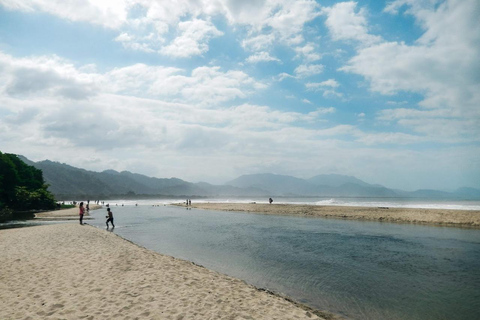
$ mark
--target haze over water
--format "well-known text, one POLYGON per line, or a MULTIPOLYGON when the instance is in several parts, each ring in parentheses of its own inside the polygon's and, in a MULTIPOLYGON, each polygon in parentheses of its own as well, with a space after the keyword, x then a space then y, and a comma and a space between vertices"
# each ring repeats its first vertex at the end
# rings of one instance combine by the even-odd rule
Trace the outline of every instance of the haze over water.
MULTIPOLYGON (((116 228, 115 233, 140 245, 160 253, 191 261, 209 268, 244 280, 251 284, 284 294, 312 307, 337 313, 356 319, 472 319, 480 317, 480 232, 475 229, 448 228, 401 224, 304 218, 199 210, 162 206, 113 206, 116 228)), ((104 210, 98 210, 91 213, 96 219, 88 223, 104 228, 104 210)))

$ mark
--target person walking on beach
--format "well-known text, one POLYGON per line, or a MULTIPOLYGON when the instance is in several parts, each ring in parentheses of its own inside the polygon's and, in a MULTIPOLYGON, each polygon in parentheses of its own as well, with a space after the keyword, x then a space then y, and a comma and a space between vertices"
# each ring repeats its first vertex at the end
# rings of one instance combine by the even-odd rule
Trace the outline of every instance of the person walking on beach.
POLYGON ((113 214, 110 208, 107 208, 107 219, 106 221, 107 229, 109 229, 109 223, 110 221, 112 225, 112 229, 114 229, 115 228, 113 214))
POLYGON ((81 226, 83 223, 83 218, 85 211, 85 209, 83 205, 83 202, 81 202, 79 206, 79 214, 80 218, 79 218, 81 226))

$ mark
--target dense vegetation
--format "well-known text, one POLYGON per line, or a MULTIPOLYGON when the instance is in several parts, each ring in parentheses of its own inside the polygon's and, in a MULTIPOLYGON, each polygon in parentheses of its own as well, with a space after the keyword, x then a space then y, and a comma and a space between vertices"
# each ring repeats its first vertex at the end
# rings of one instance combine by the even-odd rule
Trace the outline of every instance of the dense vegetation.
POLYGON ((8 220, 12 219, 19 218, 27 211, 53 209, 55 208, 55 200, 53 195, 47 190, 47 186, 44 181, 42 171, 24 163, 17 155, 0 152, 0 221, 8 220))

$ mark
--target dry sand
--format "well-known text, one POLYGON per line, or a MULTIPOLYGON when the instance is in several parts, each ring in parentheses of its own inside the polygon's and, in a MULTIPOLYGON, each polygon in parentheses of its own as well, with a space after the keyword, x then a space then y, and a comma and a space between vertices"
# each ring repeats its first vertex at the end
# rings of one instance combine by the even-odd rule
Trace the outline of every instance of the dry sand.
POLYGON ((0 230, 0 319, 282 319, 322 319, 317 315, 324 315, 283 298, 255 288, 239 280, 209 270, 189 262, 158 254, 138 246, 121 238, 110 232, 74 223, 0 230))
POLYGON ((428 224, 442 226, 469 227, 480 228, 480 211, 436 209, 387 208, 363 207, 335 206, 302 205, 286 204, 272 204, 218 203, 192 203, 191 207, 203 209, 229 211, 252 212, 257 213, 281 215, 290 215, 312 217, 322 217, 348 219, 376 221, 400 223, 413 223, 428 224))

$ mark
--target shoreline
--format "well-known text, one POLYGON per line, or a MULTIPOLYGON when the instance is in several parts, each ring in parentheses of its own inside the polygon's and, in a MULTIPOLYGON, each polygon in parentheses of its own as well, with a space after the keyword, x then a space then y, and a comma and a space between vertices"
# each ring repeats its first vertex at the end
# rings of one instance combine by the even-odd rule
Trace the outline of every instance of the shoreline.
MULTIPOLYGON (((79 209, 77 205, 76 207, 51 211, 41 212, 35 213, 33 220, 52 221, 71 220, 79 220, 79 209)), ((92 204, 90 207, 90 211, 95 210, 102 208, 102 205, 92 204)), ((87 211, 84 215, 84 220, 88 220, 92 219, 87 211)))
POLYGON ((69 223, 60 225, 37 226, 26 228, 0 230, 0 263, 2 267, 0 286, 0 318, 67 318, 108 319, 113 318, 192 319, 341 319, 340 316, 312 309, 288 298, 250 285, 242 281, 205 268, 190 262, 159 254, 146 249, 115 234, 94 227, 69 223))
MULTIPOLYGON (((480 228, 480 210, 427 209, 403 208, 373 207, 331 206, 284 204, 229 203, 192 203, 189 207, 198 209, 224 211, 233 211, 251 213, 278 215, 286 215, 306 217, 321 218, 347 219, 352 220, 397 223, 405 223, 449 227, 457 227, 480 228)), ((172 205, 185 207, 185 204, 180 203, 172 205)))

